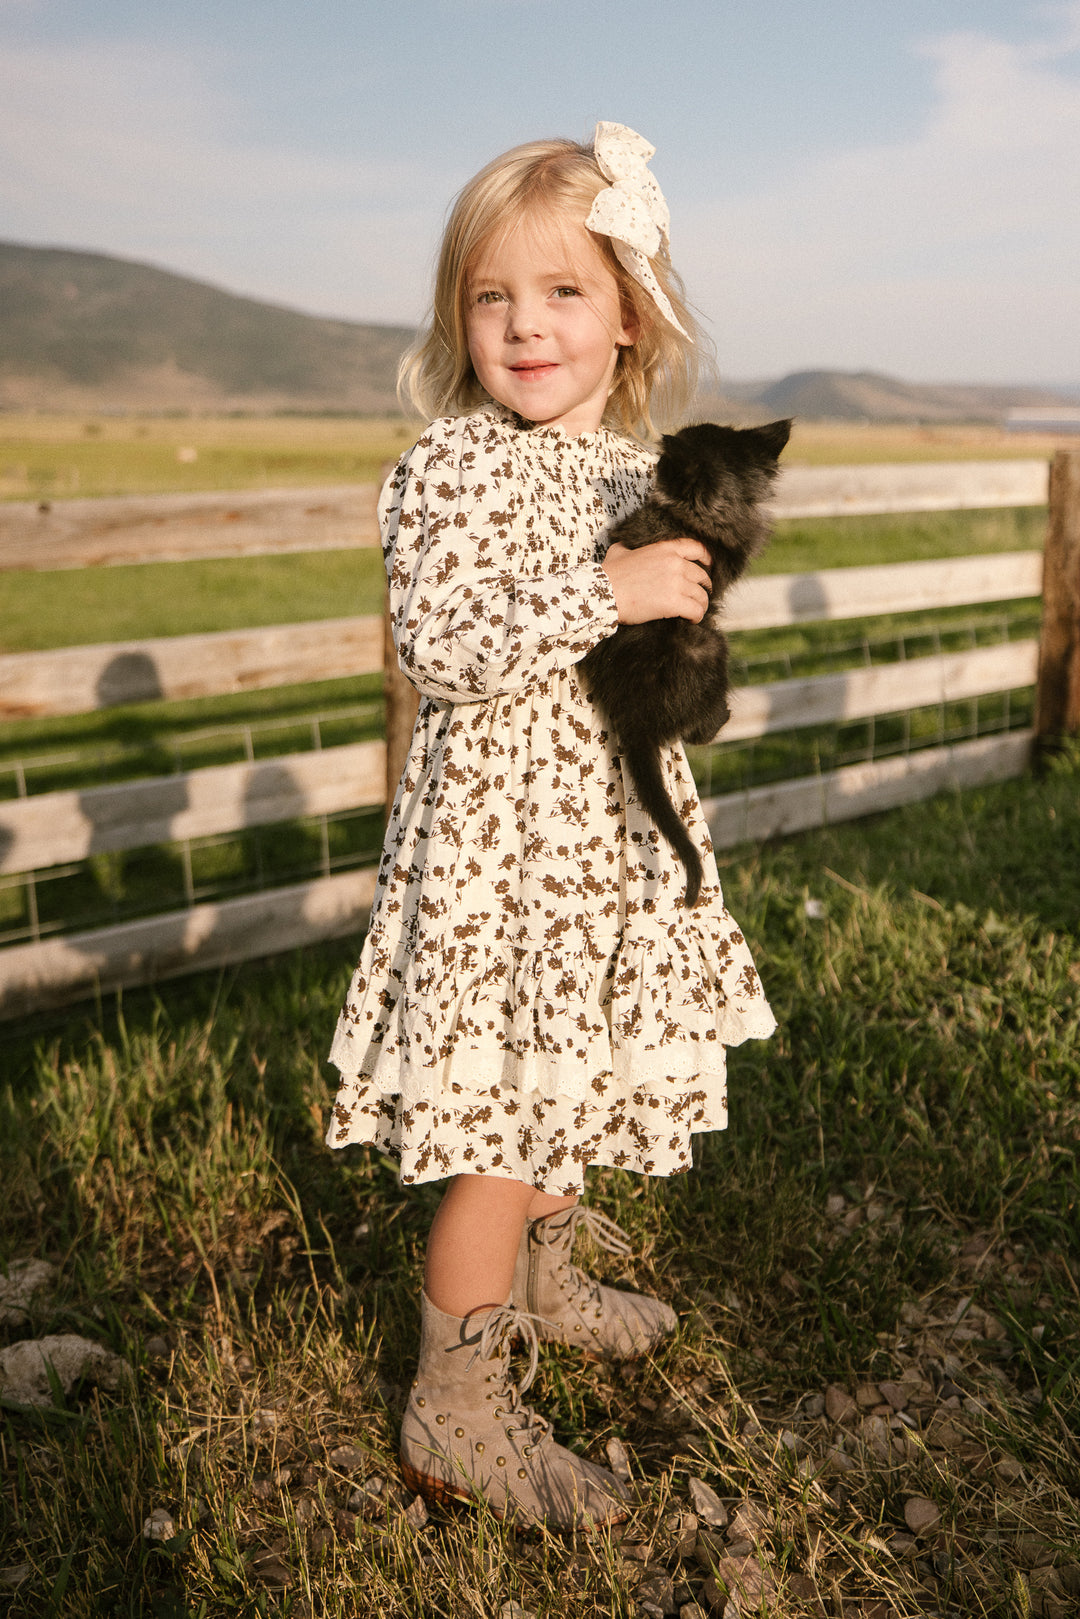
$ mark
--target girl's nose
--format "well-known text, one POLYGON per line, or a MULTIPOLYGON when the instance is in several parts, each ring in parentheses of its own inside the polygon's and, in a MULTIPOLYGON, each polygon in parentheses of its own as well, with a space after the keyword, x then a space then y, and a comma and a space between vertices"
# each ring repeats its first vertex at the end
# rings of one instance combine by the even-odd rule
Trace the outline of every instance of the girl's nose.
POLYGON ((544 335, 543 302, 535 300, 508 303, 507 324, 507 336, 513 340, 525 340, 544 335))

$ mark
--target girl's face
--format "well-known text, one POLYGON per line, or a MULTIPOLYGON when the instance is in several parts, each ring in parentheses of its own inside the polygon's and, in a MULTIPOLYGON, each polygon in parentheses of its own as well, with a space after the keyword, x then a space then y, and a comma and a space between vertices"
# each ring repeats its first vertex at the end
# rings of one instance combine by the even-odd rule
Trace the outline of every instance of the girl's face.
POLYGON ((602 423, 620 347, 634 343, 638 334, 633 318, 623 309, 616 277, 588 231, 579 224, 561 230, 550 224, 523 222, 503 239, 482 249, 467 278, 466 335, 472 364, 480 384, 492 398, 535 424, 559 427, 574 435, 596 431, 602 423))

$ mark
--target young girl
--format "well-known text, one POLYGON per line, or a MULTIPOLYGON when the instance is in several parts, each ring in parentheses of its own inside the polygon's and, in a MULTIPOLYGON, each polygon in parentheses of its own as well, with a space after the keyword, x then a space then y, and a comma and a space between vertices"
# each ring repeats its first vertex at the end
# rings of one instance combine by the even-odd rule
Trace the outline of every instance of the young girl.
POLYGON ((691 1135, 726 1125, 725 1048, 775 1027, 743 936, 724 907, 707 831, 682 748, 666 758, 667 786, 707 860, 702 896, 692 912, 682 906, 683 870, 640 807, 576 664, 620 623, 704 616, 710 584, 704 547, 687 538, 632 551, 607 543, 607 529, 644 499, 655 455, 632 435, 651 433, 651 404, 685 405, 695 378, 693 328, 667 254, 667 206, 646 164, 654 148, 624 126, 600 123, 590 147, 559 139, 522 146, 495 160, 464 188, 451 213, 439 260, 431 325, 402 367, 409 398, 436 419, 387 480, 379 512, 399 660, 423 699, 389 825, 368 934, 330 1054, 343 1076, 327 1141, 372 1143, 399 1161, 404 1184, 450 1178, 431 1230, 426 1261, 419 1368, 401 1428, 403 1476, 429 1500, 483 1495, 498 1514, 560 1526, 622 1521, 627 1507, 614 1475, 556 1444, 548 1423, 520 1399, 536 1367, 537 1337, 613 1358, 646 1353, 677 1325, 673 1310, 656 1300, 600 1286, 570 1263, 580 1224, 611 1252, 631 1252, 619 1228, 578 1202, 590 1163, 667 1176, 691 1166, 691 1135), (509 1378, 510 1345, 524 1337, 532 1365, 520 1385, 509 1378))

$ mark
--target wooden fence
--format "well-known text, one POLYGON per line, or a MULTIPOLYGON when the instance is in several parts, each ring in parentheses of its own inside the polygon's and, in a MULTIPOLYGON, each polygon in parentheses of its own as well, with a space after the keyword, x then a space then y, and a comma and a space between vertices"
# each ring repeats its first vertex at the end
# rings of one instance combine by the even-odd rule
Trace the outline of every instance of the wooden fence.
MULTIPOLYGON (((0 715, 10 718, 79 713, 148 699, 202 696, 386 669, 389 743, 349 744, 117 785, 21 797, 0 803, 0 874, 40 871, 105 851, 119 851, 382 804, 399 771, 413 697, 387 650, 384 620, 366 618, 0 656, 0 715)), ((1035 728, 938 747, 705 801, 717 847, 842 820, 918 799, 939 789, 1006 778, 1025 769, 1034 739, 1080 728, 1080 452, 1061 452, 1051 468, 1043 647, 1033 640, 746 688, 737 693, 723 739, 751 739, 782 730, 905 710, 1039 684, 1035 728)), ((67 936, 44 937, 0 949, 0 1016, 14 1016, 93 993, 247 959, 349 933, 364 926, 374 891, 374 869, 367 868, 67 936)), ((1042 590, 1043 558, 1035 552, 748 579, 732 594, 725 624, 735 631, 1033 597, 1042 590)), ((248 553, 263 547, 221 512, 246 510, 241 496, 170 499, 173 524, 159 502, 71 502, 50 512, 0 508, 0 566, 74 566, 105 562, 248 553), (138 543, 103 542, 105 531, 139 535, 138 543), (36 519, 53 527, 33 544, 27 537, 36 519)), ((785 474, 773 508, 778 516, 1038 504, 1048 499, 1044 461, 798 469, 785 474)), ((371 543, 373 489, 249 496, 250 529, 273 522, 272 550, 315 549, 317 527, 287 518, 300 507, 311 517, 346 499, 367 505, 351 543, 371 543)), ((334 547, 345 532, 335 516, 325 531, 334 547)))

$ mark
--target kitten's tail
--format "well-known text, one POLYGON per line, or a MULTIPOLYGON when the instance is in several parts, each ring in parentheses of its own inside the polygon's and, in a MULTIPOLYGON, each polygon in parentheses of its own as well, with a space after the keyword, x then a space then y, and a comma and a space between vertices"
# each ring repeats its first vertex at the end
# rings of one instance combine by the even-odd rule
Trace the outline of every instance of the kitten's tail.
POLYGON ((636 747, 631 745, 621 747, 622 758, 634 785, 639 801, 669 843, 686 870, 687 884, 684 904, 690 909, 696 904, 700 893, 703 872, 701 857, 667 791, 658 750, 654 747, 636 747))

